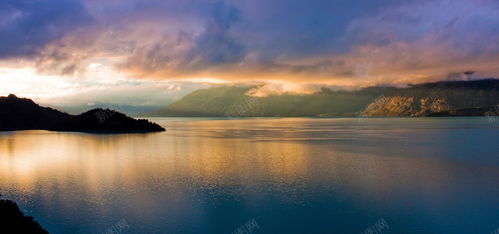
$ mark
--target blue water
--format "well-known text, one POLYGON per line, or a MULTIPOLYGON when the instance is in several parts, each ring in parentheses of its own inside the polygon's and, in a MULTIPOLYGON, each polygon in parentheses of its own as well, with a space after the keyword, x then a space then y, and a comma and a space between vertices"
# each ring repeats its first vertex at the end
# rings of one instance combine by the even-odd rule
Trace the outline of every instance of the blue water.
POLYGON ((152 119, 167 128, 166 132, 153 134, 101 135, 39 131, 0 132, 0 192, 7 198, 17 201, 26 214, 31 215, 51 233, 229 233, 243 230, 247 233, 361 233, 371 228, 379 233, 490 233, 499 228, 499 120, 485 118, 380 118, 354 119, 342 118, 320 119, 295 118, 281 119, 268 118, 246 119, 166 118, 152 119))

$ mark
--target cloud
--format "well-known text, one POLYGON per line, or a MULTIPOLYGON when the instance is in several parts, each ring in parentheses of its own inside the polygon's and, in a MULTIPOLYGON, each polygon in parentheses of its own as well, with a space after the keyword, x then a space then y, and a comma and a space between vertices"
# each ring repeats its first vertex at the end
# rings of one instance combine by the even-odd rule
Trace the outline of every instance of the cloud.
POLYGON ((146 108, 160 108, 180 98, 196 89, 212 87, 210 84, 178 81, 153 81, 130 79, 116 74, 100 64, 91 64, 88 69, 92 75, 76 79, 69 77, 60 76, 40 75, 32 68, 0 68, 0 96, 5 96, 12 93, 22 97, 26 97, 31 98, 40 104, 66 108, 65 110, 70 110, 74 107, 84 107, 74 113, 88 110, 96 106, 111 106, 115 109, 121 105, 125 105, 129 107, 146 108))
POLYGON ((270 82, 261 84, 256 87, 249 90, 246 94, 250 96, 259 97, 265 97, 275 95, 280 95, 288 93, 289 94, 309 94, 320 91, 325 85, 313 84, 298 84, 278 82, 270 82))
POLYGON ((76 28, 92 22, 92 18, 85 10, 81 2, 74 0, 2 0, 0 3, 0 58, 18 57, 31 56, 37 54, 39 50, 49 43, 58 39, 76 28))
POLYGON ((186 33, 188 39, 183 50, 178 53, 174 46, 150 47, 157 54, 167 52, 165 59, 135 54, 125 67, 132 67, 140 63, 138 58, 150 58, 145 64, 135 69, 145 76, 167 79, 195 76, 205 76, 237 81, 268 80, 281 80, 297 82, 318 82, 366 85, 393 83, 413 83, 447 78, 448 74, 473 69, 483 76, 494 76, 499 74, 492 61, 497 61, 499 53, 497 5, 495 1, 440 1, 380 1, 376 3, 331 1, 317 1, 305 3, 301 1, 272 1, 232 1, 218 6, 219 10, 209 14, 211 18, 204 19, 203 33, 186 33), (149 69, 146 65, 157 64, 150 61, 167 61, 168 66, 159 66, 149 69))
POLYGON ((494 62, 499 60, 499 2, 492 0, 396 0, 367 1, 321 0, 308 1, 292 0, 171 0, 167 1, 153 0, 53 0, 8 0, 0 3, 0 59, 22 59, 22 63, 34 66, 42 73, 79 76, 88 72, 88 65, 98 62, 132 78, 163 80, 202 79, 218 79, 236 82, 266 81, 270 80, 297 83, 319 83, 362 86, 378 84, 411 83, 460 77, 453 74, 468 70, 477 70, 477 76, 499 76, 499 70, 494 62))
POLYGON ((240 16, 239 10, 222 2, 207 4, 205 10, 208 15, 203 20, 201 24, 203 30, 197 31, 183 31, 188 29, 181 28, 176 32, 168 32, 160 38, 144 44, 134 50, 119 67, 125 71, 133 73, 138 76, 150 75, 163 76, 182 76, 205 71, 217 66, 234 65, 238 63, 244 59, 247 53, 246 49, 234 36, 232 30, 233 26, 238 23, 240 16))

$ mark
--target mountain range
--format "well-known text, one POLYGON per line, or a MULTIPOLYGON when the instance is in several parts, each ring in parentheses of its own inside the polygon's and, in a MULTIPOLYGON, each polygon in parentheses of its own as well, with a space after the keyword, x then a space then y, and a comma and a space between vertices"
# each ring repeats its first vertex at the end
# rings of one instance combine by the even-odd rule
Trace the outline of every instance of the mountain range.
POLYGON ((334 91, 324 87, 318 92, 307 94, 287 93, 262 97, 251 95, 252 91, 259 86, 225 86, 199 90, 192 92, 181 99, 157 111, 149 113, 146 116, 179 117, 183 116, 190 117, 220 117, 224 116, 233 117, 322 117, 345 116, 372 116, 401 117, 477 115, 483 115, 499 103, 499 79, 485 79, 470 81, 449 81, 411 85, 405 88, 385 87, 369 87, 354 91, 334 91))

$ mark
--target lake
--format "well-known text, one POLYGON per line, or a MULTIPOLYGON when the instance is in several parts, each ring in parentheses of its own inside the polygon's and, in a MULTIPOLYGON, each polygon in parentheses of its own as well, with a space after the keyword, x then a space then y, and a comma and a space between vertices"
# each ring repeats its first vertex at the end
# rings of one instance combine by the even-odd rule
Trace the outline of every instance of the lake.
POLYGON ((341 233, 410 233, 490 233, 499 228, 499 120, 483 117, 469 118, 259 118, 237 119, 209 118, 151 118, 168 130, 162 133, 113 135, 38 131, 0 132, 0 191, 5 197, 16 201, 27 215, 32 215, 50 233, 341 233))

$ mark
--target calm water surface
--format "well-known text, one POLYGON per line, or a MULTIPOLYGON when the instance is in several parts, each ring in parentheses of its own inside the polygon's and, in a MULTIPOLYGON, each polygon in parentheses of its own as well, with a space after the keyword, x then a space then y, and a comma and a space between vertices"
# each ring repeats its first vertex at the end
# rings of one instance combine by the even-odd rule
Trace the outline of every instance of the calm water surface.
POLYGON ((249 221, 254 224, 251 233, 361 233, 380 220, 384 220, 388 226, 381 233, 490 233, 499 227, 499 120, 492 122, 485 118, 351 119, 311 119, 301 118, 279 119, 246 119, 163 118, 154 120, 167 128, 167 132, 150 134, 104 135, 39 131, 0 132, 0 192, 7 198, 15 200, 28 215, 33 215, 50 233, 102 233, 120 226, 119 233, 232 233, 249 221))

